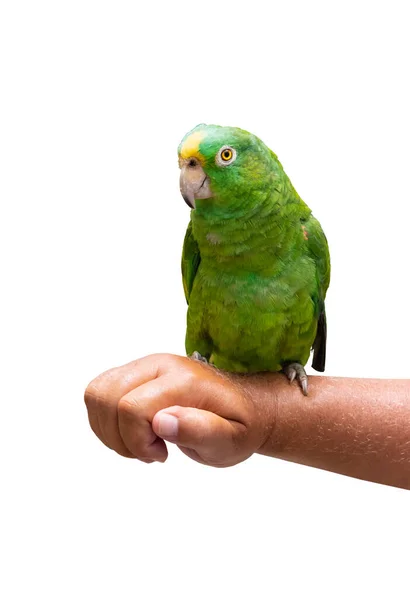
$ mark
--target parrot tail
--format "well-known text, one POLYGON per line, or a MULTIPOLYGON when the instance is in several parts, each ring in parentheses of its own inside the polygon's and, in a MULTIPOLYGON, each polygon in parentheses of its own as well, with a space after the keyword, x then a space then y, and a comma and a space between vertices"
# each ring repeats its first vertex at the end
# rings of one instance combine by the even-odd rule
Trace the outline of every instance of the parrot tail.
POLYGON ((313 356, 312 366, 315 370, 320 372, 324 372, 325 368, 326 356, 326 348, 327 328, 325 308, 323 304, 323 307, 319 317, 317 331, 315 340, 313 346, 314 355, 313 356))

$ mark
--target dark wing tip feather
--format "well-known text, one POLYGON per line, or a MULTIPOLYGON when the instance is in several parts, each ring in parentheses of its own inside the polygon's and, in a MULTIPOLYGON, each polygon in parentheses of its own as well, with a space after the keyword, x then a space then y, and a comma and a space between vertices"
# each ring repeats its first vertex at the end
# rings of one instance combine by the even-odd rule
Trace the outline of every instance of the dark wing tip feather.
POLYGON ((327 330, 326 315, 324 305, 319 317, 316 337, 313 346, 314 355, 313 356, 312 366, 316 371, 321 372, 325 372, 326 354, 326 348, 327 330))

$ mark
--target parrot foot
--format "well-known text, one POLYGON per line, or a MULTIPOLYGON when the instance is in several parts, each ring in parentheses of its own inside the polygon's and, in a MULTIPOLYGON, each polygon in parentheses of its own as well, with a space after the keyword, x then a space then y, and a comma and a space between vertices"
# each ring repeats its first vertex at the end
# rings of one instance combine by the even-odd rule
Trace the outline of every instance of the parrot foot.
POLYGON ((191 358, 200 362, 202 362, 206 364, 208 364, 208 360, 197 351, 194 351, 190 357, 191 358))
POLYGON ((304 368, 301 364, 295 362, 287 365, 283 369, 283 370, 291 384, 296 378, 299 383, 302 389, 304 395, 307 396, 308 394, 308 378, 304 368))

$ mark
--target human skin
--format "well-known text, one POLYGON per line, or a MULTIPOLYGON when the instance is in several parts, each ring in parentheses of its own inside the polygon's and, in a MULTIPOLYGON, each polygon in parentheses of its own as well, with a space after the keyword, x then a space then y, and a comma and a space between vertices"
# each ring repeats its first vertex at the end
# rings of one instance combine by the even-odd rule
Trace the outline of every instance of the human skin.
POLYGON ((174 443, 189 457, 204 464, 219 467, 234 465, 257 453, 389 485, 410 489, 410 380, 357 379, 326 377, 309 377, 309 397, 304 397, 297 384, 290 384, 280 372, 245 375, 227 373, 189 358, 167 354, 155 354, 107 371, 92 381, 86 389, 85 398, 91 428, 103 443, 123 456, 149 462, 164 462, 168 455, 165 440, 174 443))

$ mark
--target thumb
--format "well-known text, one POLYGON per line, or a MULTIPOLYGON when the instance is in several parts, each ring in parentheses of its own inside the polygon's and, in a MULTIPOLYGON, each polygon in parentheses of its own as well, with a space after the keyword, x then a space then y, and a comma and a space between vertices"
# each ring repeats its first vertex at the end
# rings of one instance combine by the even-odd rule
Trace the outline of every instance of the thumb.
POLYGON ((167 441, 177 444, 183 452, 191 458, 200 462, 217 466, 229 466, 237 463, 250 456, 251 452, 247 451, 246 437, 247 429, 245 425, 237 421, 229 420, 209 411, 188 407, 172 406, 157 412, 154 417, 152 427, 156 435, 167 441))

